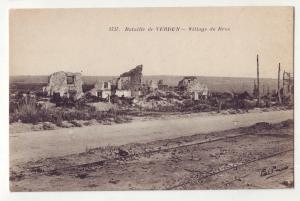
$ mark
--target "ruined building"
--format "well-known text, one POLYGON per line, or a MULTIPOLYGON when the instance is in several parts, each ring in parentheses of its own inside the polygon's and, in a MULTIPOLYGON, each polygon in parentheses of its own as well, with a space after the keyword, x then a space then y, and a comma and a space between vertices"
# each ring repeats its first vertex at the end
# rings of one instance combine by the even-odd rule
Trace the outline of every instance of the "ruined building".
POLYGON ((284 103, 293 104, 294 98, 294 75, 293 73, 285 72, 283 74, 283 85, 281 91, 281 96, 283 100, 284 103))
POLYGON ((282 91, 283 95, 288 95, 288 96, 294 93, 294 75, 292 73, 284 72, 283 75, 283 87, 282 91))
POLYGON ((151 91, 152 92, 156 90, 157 88, 158 90, 158 82, 153 80, 149 80, 147 84, 148 84, 150 92, 151 91))
POLYGON ((120 97, 124 96, 125 97, 137 97, 141 95, 141 91, 142 83, 141 85, 142 75, 142 65, 140 65, 135 68, 131 70, 120 75, 120 76, 117 80, 117 87, 116 92, 115 94, 120 97))
POLYGON ((192 99, 197 100, 200 98, 207 98, 208 94, 208 87, 205 85, 200 83, 200 81, 194 76, 186 76, 188 77, 184 77, 178 84, 178 89, 184 93, 185 94, 189 95, 192 99))
POLYGON ((143 93, 144 95, 151 92, 156 91, 154 90, 158 89, 157 81, 151 80, 146 80, 142 82, 142 87, 143 93))
POLYGON ((83 95, 82 86, 83 83, 82 78, 80 73, 74 73, 59 71, 61 72, 56 72, 50 75, 48 80, 48 84, 44 89, 43 87, 44 92, 46 92, 48 96, 55 96, 66 97, 70 98, 71 97, 75 99, 79 99, 83 95))
POLYGON ((158 83, 158 89, 160 90, 164 90, 164 91, 168 90, 168 85, 164 84, 163 80, 159 80, 158 83))
POLYGON ((112 83, 109 81, 97 81, 94 86, 94 88, 90 90, 90 94, 94 96, 95 96, 105 99, 109 99, 109 98, 112 94, 112 83))

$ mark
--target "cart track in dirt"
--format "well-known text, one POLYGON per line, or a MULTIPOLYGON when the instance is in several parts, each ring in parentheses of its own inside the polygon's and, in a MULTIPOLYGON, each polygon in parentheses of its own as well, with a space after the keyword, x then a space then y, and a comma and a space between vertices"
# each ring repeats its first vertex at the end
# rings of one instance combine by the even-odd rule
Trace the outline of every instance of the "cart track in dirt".
POLYGON ((204 134, 197 134, 172 139, 160 140, 142 144, 136 143, 118 146, 104 147, 95 148, 82 153, 42 159, 35 161, 25 162, 11 168, 10 173, 11 191, 72 190, 91 190, 89 186, 96 190, 162 189, 166 190, 185 189, 249 188, 245 182, 249 182, 254 189, 258 186, 267 186, 271 188, 282 188, 281 183, 287 179, 293 180, 293 154, 294 148, 293 121, 289 120, 280 123, 272 124, 263 122, 247 127, 204 134), (279 167, 283 165, 289 169, 277 170, 266 177, 260 176, 260 171, 265 168, 279 167))
MULTIPOLYGON (((236 138, 253 135, 264 135, 257 133, 253 134, 247 133, 242 133, 244 134, 231 135, 223 137, 218 137, 213 139, 201 140, 196 140, 191 142, 185 143, 183 143, 179 145, 175 145, 167 147, 162 147, 160 146, 153 149, 152 150, 139 153, 130 154, 128 155, 114 158, 95 161, 94 162, 86 163, 64 167, 54 169, 45 171, 41 170, 42 166, 35 167, 33 168, 29 168, 29 171, 34 174, 45 175, 49 175, 62 174, 59 172, 70 172, 78 170, 83 170, 87 171, 88 169, 93 168, 102 167, 105 163, 109 163, 117 161, 124 161, 129 160, 133 158, 137 158, 145 155, 149 155, 161 152, 167 152, 178 149, 192 146, 205 144, 212 143, 220 141, 227 141, 225 140, 236 138)), ((254 162, 258 160, 261 160, 276 156, 283 153, 291 151, 293 151, 293 149, 288 150, 280 152, 273 155, 272 155, 244 163, 245 164, 238 165, 238 167, 241 166, 254 162)), ((279 140, 278 142, 289 141, 290 141, 294 140, 290 138, 288 139, 279 140)), ((204 178, 218 174, 225 171, 225 170, 224 170, 205 177, 204 178)), ((282 134, 272 134, 272 136, 280 136, 278 137, 285 136, 282 134)), ((227 169, 227 170, 231 170, 232 168, 227 169)))
MULTIPOLYGON (((230 139, 239 137, 247 135, 252 135, 250 134, 238 134, 240 135, 227 136, 214 139, 210 139, 198 142, 192 142, 181 144, 181 145, 164 148, 158 147, 157 148, 153 150, 140 153, 132 154, 126 156, 114 158, 112 159, 107 159, 96 161, 89 163, 85 163, 66 167, 60 168, 55 169, 47 171, 40 171, 42 172, 39 174, 51 175, 60 171, 68 171, 80 168, 88 169, 97 166, 102 166, 105 164, 104 163, 117 161, 122 160, 126 160, 134 157, 138 157, 143 155, 154 154, 160 152, 169 151, 180 148, 186 147, 203 144, 215 142, 230 139)), ((37 171, 35 169, 35 172, 40 172, 39 170, 37 171)))
MULTIPOLYGON (((250 160, 246 162, 237 165, 231 166, 233 167, 226 168, 220 171, 210 173, 202 177, 198 178, 198 182, 209 177, 213 176, 229 171, 233 169, 236 169, 240 167, 248 165, 248 164, 263 160, 264 160, 281 155, 288 152, 294 151, 294 149, 290 149, 282 151, 272 154, 263 157, 257 158, 259 159, 250 160)), ((192 183, 191 179, 190 181, 184 182, 168 188, 165 190, 173 190, 179 187, 185 186, 186 185, 192 183)))

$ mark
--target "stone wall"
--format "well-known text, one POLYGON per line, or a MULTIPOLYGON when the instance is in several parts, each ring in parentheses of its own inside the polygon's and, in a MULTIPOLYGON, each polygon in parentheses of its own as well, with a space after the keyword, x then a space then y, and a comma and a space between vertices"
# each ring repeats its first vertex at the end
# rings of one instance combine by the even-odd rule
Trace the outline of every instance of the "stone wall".
POLYGON ((142 84, 142 65, 140 65, 135 68, 131 70, 120 75, 120 76, 117 81, 117 89, 120 90, 127 90, 131 91, 131 94, 135 96, 139 96, 138 95, 141 90, 142 84))
POLYGON ((115 95, 119 97, 131 97, 132 95, 131 91, 129 90, 116 90, 115 95))
POLYGON ((100 96, 103 98, 108 98, 106 97, 111 96, 112 85, 111 82, 107 81, 97 81, 94 86, 94 88, 89 91, 90 94, 94 96, 99 96, 99 93, 101 94, 100 96))
POLYGON ((62 97, 64 96, 71 97, 71 96, 75 98, 75 99, 79 99, 83 94, 82 87, 83 82, 80 73, 74 73, 59 71, 61 72, 56 72, 50 75, 47 87, 45 89, 48 95, 49 96, 53 96, 54 94, 58 94, 62 97))
POLYGON ((207 96, 208 94, 208 87, 200 82, 196 77, 192 77, 192 76, 190 77, 185 77, 183 80, 179 81, 178 88, 183 91, 190 93, 194 93, 195 92, 199 93, 199 95, 207 96))

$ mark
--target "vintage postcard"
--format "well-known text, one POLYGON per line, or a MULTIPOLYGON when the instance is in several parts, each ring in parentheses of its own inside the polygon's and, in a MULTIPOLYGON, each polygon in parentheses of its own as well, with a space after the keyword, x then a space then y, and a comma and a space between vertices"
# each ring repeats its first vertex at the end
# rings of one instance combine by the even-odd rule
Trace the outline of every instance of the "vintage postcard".
POLYGON ((131 190, 273 189, 294 188, 294 7, 194 7, 190 8, 108 8, 86 9, 12 9, 9 13, 10 83, 9 95, 10 191, 84 191, 131 190))

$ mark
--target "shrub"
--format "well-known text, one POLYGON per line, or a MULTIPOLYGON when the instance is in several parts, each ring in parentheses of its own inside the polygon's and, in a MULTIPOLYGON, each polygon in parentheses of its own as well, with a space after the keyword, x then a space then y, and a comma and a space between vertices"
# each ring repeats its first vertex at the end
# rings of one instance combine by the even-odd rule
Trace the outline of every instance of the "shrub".
POLYGON ((9 118, 9 123, 17 122, 19 119, 19 114, 15 112, 14 113, 10 113, 9 118))
POLYGON ((50 119, 49 120, 49 121, 54 123, 58 126, 61 126, 62 124, 63 119, 61 113, 57 112, 59 113, 56 113, 52 114, 50 119))
MULTIPOLYGON (((57 126, 61 126, 63 121, 69 121, 71 122, 75 120, 90 120, 94 119, 98 121, 103 121, 108 120, 120 122, 122 120, 119 116, 123 113, 115 109, 112 109, 106 112, 104 111, 96 111, 94 107, 86 106, 82 101, 76 102, 77 106, 71 108, 67 107, 58 107, 49 109, 43 108, 38 107, 35 100, 27 97, 24 98, 22 96, 20 99, 12 104, 14 108, 11 108, 10 113, 9 119, 10 123, 20 121, 24 123, 31 123, 35 124, 39 122, 50 122, 56 124, 57 126)), ((79 126, 78 124, 74 126, 79 126)))
POLYGON ((38 108, 36 106, 35 101, 33 101, 29 100, 24 103, 19 105, 17 111, 18 116, 19 114, 19 119, 24 123, 37 123, 39 120, 37 113, 38 115, 38 108))
POLYGON ((123 119, 119 116, 118 116, 114 118, 114 122, 117 123, 122 123, 123 121, 123 119))

